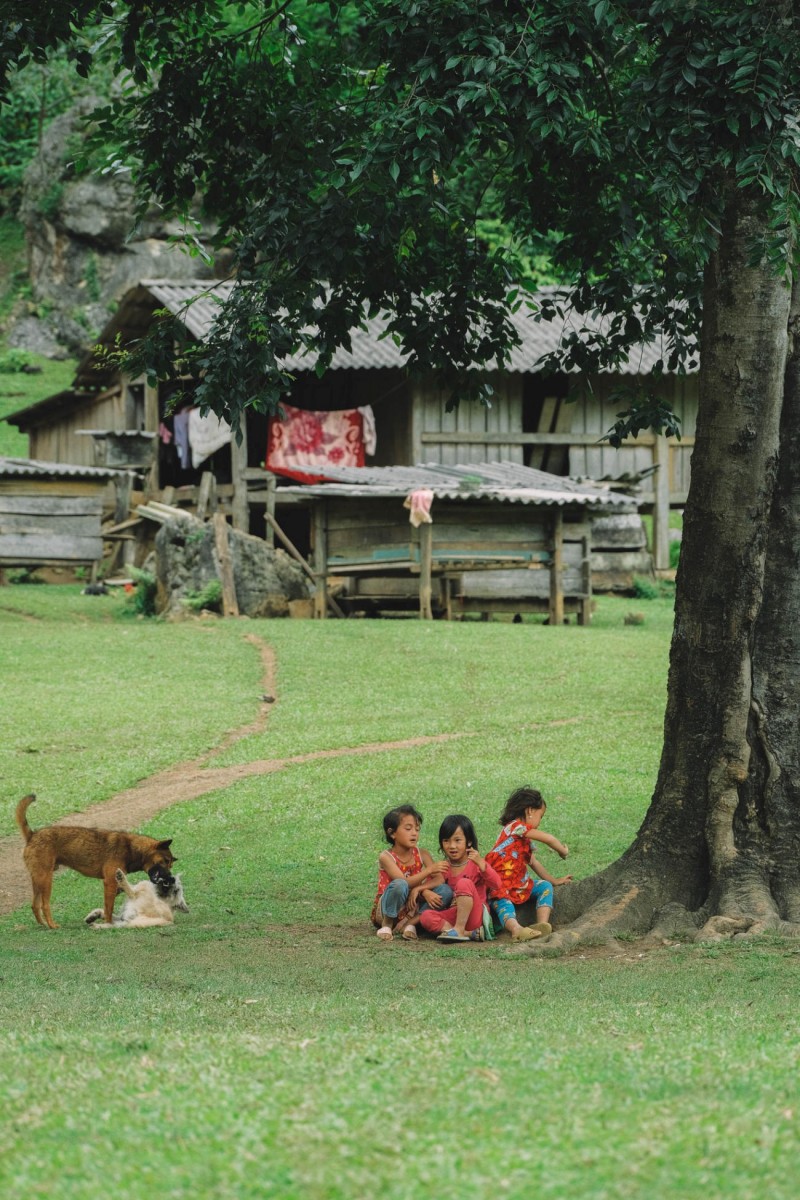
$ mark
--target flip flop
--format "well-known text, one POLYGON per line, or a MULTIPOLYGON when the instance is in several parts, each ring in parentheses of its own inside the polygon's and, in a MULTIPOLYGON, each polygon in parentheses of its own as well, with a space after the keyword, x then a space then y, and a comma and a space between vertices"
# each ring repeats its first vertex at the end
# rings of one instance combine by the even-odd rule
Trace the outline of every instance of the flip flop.
POLYGON ((478 927, 470 932, 469 936, 469 940, 475 942, 481 942, 485 940, 485 933, 483 927, 478 927))
POLYGON ((415 926, 411 925, 407 925, 403 930, 401 936, 403 940, 408 940, 410 941, 417 940, 417 931, 415 926))
POLYGON ((532 927, 522 927, 511 934, 511 940, 515 942, 522 942, 531 940, 542 937, 541 931, 532 927))
POLYGON ((381 940, 386 941, 392 940, 393 936, 393 932, 391 928, 387 926, 383 926, 377 930, 376 936, 381 940))
POLYGON ((438 935, 437 940, 447 942, 468 942, 471 938, 460 934, 453 928, 438 935))

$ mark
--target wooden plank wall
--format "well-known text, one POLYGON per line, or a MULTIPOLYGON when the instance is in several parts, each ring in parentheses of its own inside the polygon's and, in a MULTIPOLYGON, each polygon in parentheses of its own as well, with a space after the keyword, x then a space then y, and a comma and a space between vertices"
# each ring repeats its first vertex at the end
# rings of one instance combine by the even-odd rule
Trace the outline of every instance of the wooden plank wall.
POLYGON ((91 563, 102 557, 101 523, 102 493, 77 495, 66 483, 61 490, 50 490, 45 494, 34 495, 23 488, 15 494, 7 485, 0 487, 0 562, 9 565, 55 562, 91 563))
MULTIPOLYGON (((696 376, 669 376, 660 381, 656 388, 669 402, 682 421, 682 432, 689 440, 687 445, 670 438, 671 492, 688 491, 689 465, 695 430, 698 399, 696 376)), ((570 433, 595 434, 599 439, 610 429, 624 405, 624 400, 612 399, 612 393, 627 382, 625 377, 603 375, 593 379, 591 391, 586 385, 577 385, 577 399, 567 407, 572 413, 570 433)), ((624 446, 617 450, 607 444, 584 446, 572 446, 570 450, 569 471, 570 476, 587 476, 595 479, 637 472, 652 465, 653 455, 651 446, 624 446)))
POLYGON ((29 429, 29 457, 44 462, 91 466, 95 465, 93 437, 76 433, 80 429, 124 429, 124 405, 121 389, 101 399, 62 414, 57 421, 29 429))
MULTIPOLYGON (((545 551, 549 545, 549 526, 542 510, 533 506, 469 503, 435 499, 432 508, 434 557, 444 549, 463 555, 473 552, 478 556, 538 550, 545 551)), ((327 501, 327 544, 328 560, 357 560, 372 556, 377 552, 393 553, 419 543, 419 531, 410 524, 407 512, 400 497, 371 499, 366 503, 357 499, 331 498, 327 501)))
MULTIPOLYGON (((431 387, 423 388, 417 392, 415 406, 415 422, 420 434, 425 433, 429 438, 437 433, 519 433, 522 428, 522 375, 506 375, 493 377, 495 392, 489 408, 475 402, 466 402, 450 413, 445 411, 447 398, 445 394, 431 387)), ((438 463, 448 465, 505 460, 523 464, 523 448, 518 445, 493 442, 489 443, 449 444, 444 437, 441 443, 429 440, 414 446, 412 462, 438 463)))

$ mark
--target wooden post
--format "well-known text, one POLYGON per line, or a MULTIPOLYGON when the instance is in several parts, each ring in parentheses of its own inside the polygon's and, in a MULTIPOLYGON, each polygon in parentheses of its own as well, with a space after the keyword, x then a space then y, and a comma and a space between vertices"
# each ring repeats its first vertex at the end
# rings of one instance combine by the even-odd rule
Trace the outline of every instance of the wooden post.
POLYGON ((445 619, 452 622, 453 616, 453 603, 452 596, 454 581, 449 577, 445 575, 442 580, 442 595, 445 612, 445 619))
MULTIPOLYGON (((270 533, 275 533, 287 551, 299 564, 310 579, 316 583, 316 577, 311 567, 284 532, 273 515, 266 511, 265 516, 270 533)), ((346 615, 332 595, 327 595, 327 603, 336 616, 344 619, 346 615)))
POLYGON ((232 510, 232 520, 233 528, 244 532, 249 533, 249 510, 246 473, 248 456, 248 449, 246 423, 243 419, 238 435, 234 431, 231 441, 231 460, 233 489, 232 510))
POLYGON ((581 541, 582 549, 582 586, 583 596, 580 603, 578 618, 579 625, 588 626, 591 621, 592 591, 591 542, 591 538, 585 537, 581 541))
POLYGON ((126 520, 130 513, 130 504, 133 481, 133 475, 130 471, 116 477, 114 482, 115 496, 115 507, 114 520, 117 524, 126 520))
POLYGON ((653 461, 658 468, 655 474, 654 485, 653 532, 653 562, 655 570, 667 570, 669 566, 669 524, 670 502, 670 450, 668 438, 662 434, 657 434, 653 449, 653 461))
POLYGON ((266 471, 266 507, 265 518, 267 526, 266 535, 266 540, 269 546, 274 547, 274 536, 277 531, 274 525, 276 506, 276 477, 274 473, 270 471, 266 471))
POLYGON ((211 470, 202 472, 198 494, 196 514, 199 520, 205 521, 207 516, 216 512, 217 506, 216 479, 211 470))
POLYGON ((563 552, 563 513, 557 508, 554 513, 552 558, 550 568, 550 587, 549 620, 551 625, 563 625, 564 613, 564 602, 562 580, 563 552))
POLYGON ((420 615, 422 619, 432 619, 432 588, 431 584, 432 564, 432 524, 424 523, 419 526, 420 544, 420 574, 419 593, 420 615))
POLYGON ((316 583, 316 589, 314 601, 314 618, 319 619, 325 619, 327 615, 327 564, 326 505, 324 501, 320 500, 314 504, 312 526, 312 540, 314 575, 316 583))
MULTIPOLYGON (((156 433, 160 423, 160 414, 159 393, 158 386, 152 388, 145 379, 144 386, 144 415, 145 429, 156 433)), ((148 472, 145 487, 145 494, 151 497, 158 494, 160 486, 159 463, 159 439, 156 435, 154 442, 153 462, 148 472)))
POLYGON ((213 524, 215 539, 215 546, 220 565, 220 573, 223 596, 223 616, 240 616, 236 593, 233 566, 230 550, 228 525, 224 513, 216 512, 213 518, 213 524))
POLYGON ((409 427, 409 461, 412 466, 421 462, 423 457, 423 450, 422 437, 425 408, 425 390, 418 384, 414 383, 411 387, 411 407, 409 427))

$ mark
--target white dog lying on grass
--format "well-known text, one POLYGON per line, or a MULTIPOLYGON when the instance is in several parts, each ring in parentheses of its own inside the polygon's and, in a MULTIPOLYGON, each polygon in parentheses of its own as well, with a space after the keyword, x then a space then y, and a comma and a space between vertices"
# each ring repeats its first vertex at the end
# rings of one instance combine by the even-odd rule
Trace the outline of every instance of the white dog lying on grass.
POLYGON ((102 908, 95 909, 86 916, 85 922, 99 928, 142 928, 152 926, 162 926, 174 923, 174 911, 190 912, 185 900, 180 876, 174 876, 162 867, 155 867, 149 872, 150 878, 132 886, 122 870, 116 870, 116 881, 126 897, 120 913, 114 916, 113 923, 109 924, 102 921, 104 913, 102 908))

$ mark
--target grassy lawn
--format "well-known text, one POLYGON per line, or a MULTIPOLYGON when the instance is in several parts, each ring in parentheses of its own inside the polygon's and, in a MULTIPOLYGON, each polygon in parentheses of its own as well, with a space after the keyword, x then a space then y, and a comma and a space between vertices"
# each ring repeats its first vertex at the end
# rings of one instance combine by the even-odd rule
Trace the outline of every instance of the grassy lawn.
POLYGON ((578 878, 607 864, 629 843, 647 807, 658 765, 671 615, 669 602, 601 599, 593 627, 399 621, 162 623, 124 618, 122 599, 82 597, 76 587, 17 587, 0 591, 0 641, 3 804, 0 833, 11 834, 16 799, 34 790, 33 826, 106 797, 155 770, 196 754, 255 717, 263 681, 252 633, 275 649, 277 701, 266 729, 214 757, 214 767, 447 733, 451 740, 299 763, 173 807, 148 824, 145 832, 173 837, 191 913, 166 930, 102 932, 84 927, 82 917, 101 900, 99 883, 65 872, 54 884, 55 933, 38 929, 27 906, 0 919, 0 1189, 7 1195, 83 1200, 100 1183, 123 1195, 156 1189, 163 1198, 449 1200, 458 1196, 635 1198, 795 1198, 798 1188, 796 946, 772 939, 707 946, 668 945, 647 956, 625 941, 615 953, 532 960, 500 940, 481 946, 379 944, 367 922, 374 890, 382 813, 395 802, 413 801, 424 813, 423 844, 435 849, 437 824, 448 811, 468 812, 488 849, 504 796, 523 781, 541 787, 549 804, 546 826, 570 845, 569 868, 578 878), (622 617, 634 607, 646 614, 643 626, 624 626, 622 617))
MULTIPOLYGON (((26 353, 24 358, 31 367, 38 368, 38 372, 31 374, 8 370, 9 358, 6 346, 0 335, 0 457, 28 457, 28 437, 3 420, 8 414, 27 407, 70 386, 73 381, 77 364, 73 361, 54 361, 37 355, 26 353)), ((25 244, 23 227, 13 215, 0 215, 0 332, 6 326, 19 299, 29 291, 25 244)))
MULTIPOLYGON (((28 436, 3 420, 7 415, 22 409, 71 386, 75 373, 76 364, 72 360, 55 361, 33 354, 27 354, 27 359, 31 365, 41 369, 36 374, 0 372, 0 456, 15 457, 28 457, 28 436)), ((3 351, 0 347, 0 359, 3 351)))

